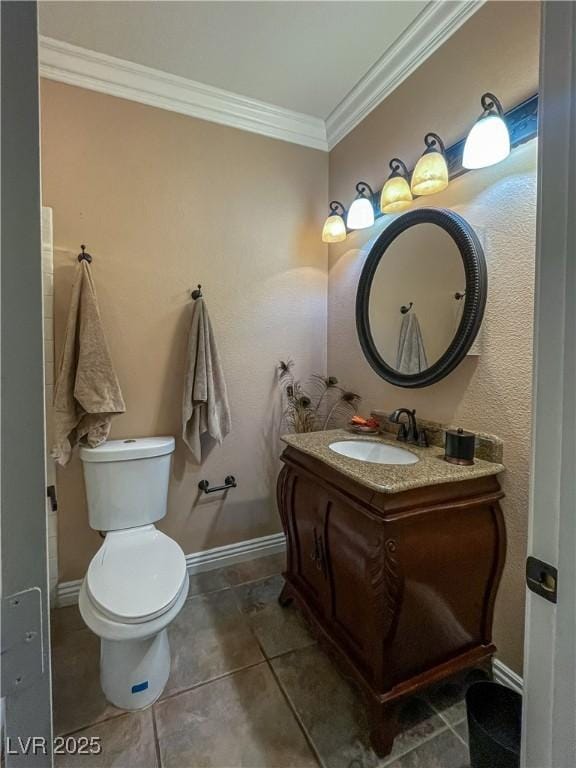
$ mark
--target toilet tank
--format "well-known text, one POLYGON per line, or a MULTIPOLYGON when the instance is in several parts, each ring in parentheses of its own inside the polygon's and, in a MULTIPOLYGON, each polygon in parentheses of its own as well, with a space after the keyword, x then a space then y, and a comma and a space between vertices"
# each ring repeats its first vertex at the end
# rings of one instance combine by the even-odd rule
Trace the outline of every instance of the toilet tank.
POLYGON ((108 441, 95 448, 81 447, 80 452, 83 467, 88 505, 90 527, 101 532, 130 528, 153 523, 163 518, 166 514, 171 455, 174 450, 175 442, 173 437, 157 437, 108 441))

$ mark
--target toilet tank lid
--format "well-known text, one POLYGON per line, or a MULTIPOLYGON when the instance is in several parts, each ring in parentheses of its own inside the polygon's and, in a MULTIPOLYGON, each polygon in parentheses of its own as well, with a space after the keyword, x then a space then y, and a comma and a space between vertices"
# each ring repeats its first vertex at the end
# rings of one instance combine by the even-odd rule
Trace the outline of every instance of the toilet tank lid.
POLYGON ((172 453, 174 451, 175 443, 174 437, 151 437, 149 438, 129 438, 118 440, 107 441, 94 448, 84 446, 80 447, 80 457, 83 462, 113 462, 156 457, 172 453))

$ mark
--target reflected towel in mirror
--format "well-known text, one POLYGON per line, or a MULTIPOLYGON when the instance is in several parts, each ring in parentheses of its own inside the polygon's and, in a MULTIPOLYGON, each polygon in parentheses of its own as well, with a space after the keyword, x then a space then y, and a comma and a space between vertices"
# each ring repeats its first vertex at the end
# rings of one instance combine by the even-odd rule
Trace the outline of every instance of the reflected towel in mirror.
POLYGON ((413 308, 408 313, 404 314, 400 330, 396 365, 396 369, 400 372, 406 374, 416 374, 428 369, 428 364, 424 344, 418 320, 413 308))

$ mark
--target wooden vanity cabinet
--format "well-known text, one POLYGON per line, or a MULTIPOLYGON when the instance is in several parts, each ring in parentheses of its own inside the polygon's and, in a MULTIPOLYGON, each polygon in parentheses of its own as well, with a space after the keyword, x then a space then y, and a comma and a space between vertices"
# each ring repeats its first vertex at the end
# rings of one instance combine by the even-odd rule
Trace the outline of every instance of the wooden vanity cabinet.
POLYGON ((283 468, 278 479, 278 503, 287 540, 287 568, 280 602, 284 605, 294 600, 305 615, 319 640, 367 697, 371 719, 372 744, 379 755, 389 754, 396 733, 398 705, 405 697, 459 671, 488 662, 496 649, 492 642, 493 607, 505 557, 505 532, 499 501, 503 496, 496 476, 429 486, 393 494, 376 492, 291 446, 282 453, 283 468))

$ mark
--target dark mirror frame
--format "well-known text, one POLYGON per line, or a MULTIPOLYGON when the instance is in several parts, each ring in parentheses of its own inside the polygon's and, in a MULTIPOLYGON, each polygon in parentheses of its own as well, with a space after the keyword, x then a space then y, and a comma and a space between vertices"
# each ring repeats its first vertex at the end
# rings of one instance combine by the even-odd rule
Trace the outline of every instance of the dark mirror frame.
POLYGON ((377 239, 368 255, 359 281, 356 300, 356 323, 360 343, 367 360, 378 375, 395 386, 407 388, 426 387, 439 381, 456 368, 466 355, 477 335, 483 318, 487 295, 487 271, 483 249, 472 227, 459 215, 447 209, 421 208, 406 213, 393 220, 377 239), (424 223, 434 224, 442 228, 451 236, 458 248, 462 258, 466 281, 466 290, 462 317, 454 338, 444 353, 432 366, 417 374, 402 374, 387 364, 380 354, 374 342, 370 328, 369 315, 369 301, 372 282, 377 268, 387 249, 398 236, 409 228, 424 223))

